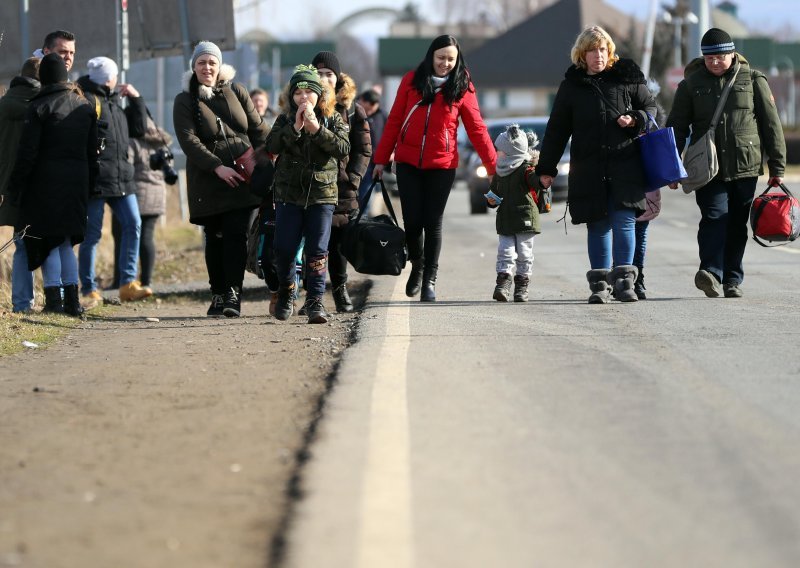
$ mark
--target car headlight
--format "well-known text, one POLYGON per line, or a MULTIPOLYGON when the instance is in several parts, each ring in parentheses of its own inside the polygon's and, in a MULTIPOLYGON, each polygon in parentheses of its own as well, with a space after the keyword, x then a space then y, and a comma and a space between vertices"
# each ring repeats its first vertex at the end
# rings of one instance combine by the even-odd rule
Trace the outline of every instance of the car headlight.
POLYGON ((563 175, 568 175, 570 170, 570 162, 567 162, 559 164, 558 169, 560 174, 563 175))
POLYGON ((487 171, 485 167, 486 166, 481 165, 480 166, 476 168, 475 173, 477 177, 482 178, 486 178, 487 176, 487 171))

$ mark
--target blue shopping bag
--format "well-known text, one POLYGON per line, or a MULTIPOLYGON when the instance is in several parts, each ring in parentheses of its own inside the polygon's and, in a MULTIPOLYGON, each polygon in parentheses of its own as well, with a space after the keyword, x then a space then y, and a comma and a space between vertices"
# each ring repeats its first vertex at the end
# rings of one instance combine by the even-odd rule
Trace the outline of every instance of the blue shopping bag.
POLYGON ((676 183, 688 176, 677 150, 673 127, 659 128, 652 116, 648 114, 649 121, 648 128, 652 125, 656 128, 643 134, 638 138, 640 147, 641 158, 647 181, 646 191, 654 191, 671 183, 676 183))

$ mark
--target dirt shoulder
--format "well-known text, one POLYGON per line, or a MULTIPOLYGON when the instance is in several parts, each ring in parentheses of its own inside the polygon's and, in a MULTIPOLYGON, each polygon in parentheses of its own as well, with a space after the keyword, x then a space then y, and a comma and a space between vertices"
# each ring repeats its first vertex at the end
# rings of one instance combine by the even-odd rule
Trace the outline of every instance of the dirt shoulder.
MULTIPOLYGON (((341 354, 351 340, 356 315, 335 315, 327 325, 308 325, 301 316, 282 323, 267 315, 266 290, 245 293, 242 319, 206 319, 206 298, 119 308, 111 315, 93 318, 44 351, 29 351, 2 359, 0 378, 0 566, 105 568, 117 567, 263 567, 267 563, 270 541, 283 519, 286 487, 295 467, 295 456, 341 354)), ((363 302, 363 285, 354 296, 363 302)), ((329 294, 325 306, 334 307, 329 294)))

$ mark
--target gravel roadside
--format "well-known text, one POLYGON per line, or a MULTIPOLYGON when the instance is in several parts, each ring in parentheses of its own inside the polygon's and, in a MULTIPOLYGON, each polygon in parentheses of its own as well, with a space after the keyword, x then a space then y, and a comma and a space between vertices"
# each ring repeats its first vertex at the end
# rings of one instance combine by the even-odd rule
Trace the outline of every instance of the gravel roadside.
MULTIPOLYGON (((357 314, 335 314, 327 325, 308 325, 299 315, 284 323, 268 316, 264 288, 245 291, 242 319, 206 319, 206 297, 189 294, 181 301, 121 306, 110 316, 93 318, 46 350, 26 352, 4 359, 0 376, 0 566, 105 568, 115 567, 264 567, 268 562, 271 541, 285 519, 287 489, 297 466, 297 454, 307 441, 307 432, 332 381, 340 355, 354 337, 357 314)), ((353 286, 356 305, 363 303, 367 285, 363 281, 353 286)), ((325 306, 334 307, 329 293, 325 306)))

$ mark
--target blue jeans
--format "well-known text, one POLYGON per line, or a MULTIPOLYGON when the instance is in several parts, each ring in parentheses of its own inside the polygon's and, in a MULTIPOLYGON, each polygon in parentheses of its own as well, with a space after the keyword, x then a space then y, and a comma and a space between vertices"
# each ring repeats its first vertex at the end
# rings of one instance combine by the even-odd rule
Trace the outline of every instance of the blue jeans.
POLYGON ((95 272, 96 248, 101 238, 105 203, 109 205, 122 226, 120 249, 120 285, 128 284, 136 279, 141 229, 141 221, 136 198, 133 194, 119 197, 101 198, 90 199, 88 203, 88 215, 85 239, 79 247, 79 270, 82 292, 85 296, 96 289, 95 272))
POLYGON ((744 277, 742 262, 748 238, 748 226, 749 214, 757 182, 756 176, 727 182, 715 178, 709 184, 695 192, 696 200, 702 214, 697 236, 699 248, 700 268, 711 273, 722 283, 741 283, 744 277))
POLYGON ((635 210, 626 208, 616 209, 612 200, 609 200, 608 216, 604 219, 587 223, 588 237, 588 251, 591 269, 609 269, 613 266, 631 265, 633 261, 635 240, 635 210))
POLYGON ((635 247, 632 265, 636 265, 640 272, 643 269, 646 252, 648 231, 650 221, 637 221, 635 224, 635 247))
POLYGON ((276 203, 276 221, 274 243, 278 280, 282 286, 288 286, 294 282, 296 273, 296 257, 301 241, 305 238, 305 246, 307 298, 321 298, 325 291, 325 281, 327 270, 328 249, 334 205, 312 205, 305 208, 295 205, 283 203, 276 203))
POLYGON ((44 287, 58 287, 78 284, 78 267, 73 248, 68 236, 63 243, 56 248, 52 249, 42 265, 43 283, 44 287))
POLYGON ((34 289, 33 272, 28 269, 28 263, 27 254, 24 243, 22 239, 15 238, 15 251, 13 255, 12 266, 12 308, 13 312, 24 312, 32 309, 34 301, 34 289))

